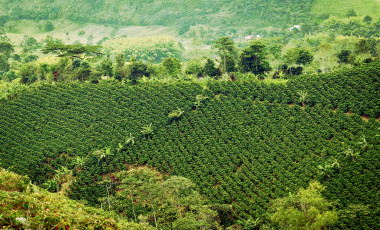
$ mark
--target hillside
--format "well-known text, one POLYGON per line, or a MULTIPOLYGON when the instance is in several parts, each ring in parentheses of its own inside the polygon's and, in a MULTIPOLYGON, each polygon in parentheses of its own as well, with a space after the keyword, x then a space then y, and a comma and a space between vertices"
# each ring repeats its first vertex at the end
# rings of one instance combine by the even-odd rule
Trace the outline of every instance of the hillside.
POLYGON ((77 83, 67 84, 43 85, 29 89, 13 100, 3 102, 0 106, 0 166, 31 177, 33 182, 40 183, 50 178, 60 166, 74 167, 74 157, 79 156, 86 158, 82 172, 75 172, 76 180, 71 186, 70 198, 85 200, 94 205, 98 203, 97 197, 105 197, 106 189, 96 184, 107 173, 123 170, 129 165, 148 165, 168 174, 187 177, 197 184, 199 190, 213 202, 231 204, 236 212, 236 218, 261 217, 269 207, 269 201, 305 186, 312 180, 319 180, 327 186, 326 196, 331 200, 339 201, 339 209, 349 210, 352 205, 366 205, 370 210, 360 224, 356 218, 341 217, 340 228, 358 229, 365 225, 370 229, 379 228, 379 172, 375 170, 379 164, 379 123, 375 118, 380 117, 379 84, 380 63, 376 62, 360 67, 318 76, 302 76, 279 85, 268 85, 255 82, 225 82, 211 81, 206 88, 193 83, 187 84, 143 86, 129 86, 119 83, 81 84, 77 83), (106 158, 98 158, 93 151, 110 148, 111 154, 106 158), (176 109, 184 110, 183 117, 173 120, 167 116, 176 109), (126 145, 126 140, 132 134, 136 145, 126 145), (145 135, 140 131, 151 124, 152 132, 145 135), (330 171, 327 166, 338 161, 340 167, 330 171), (325 170, 317 168, 325 164, 325 170), (198 95, 206 96, 202 100, 198 95))
POLYGON ((380 2, 376 0, 350 0, 349 2, 345 0, 336 0, 332 1, 328 0, 314 0, 312 6, 312 11, 313 16, 320 16, 321 14, 325 14, 340 17, 344 17, 349 10, 354 10, 357 14, 362 16, 369 15, 380 15, 380 2))
POLYGON ((12 173, 0 168, 0 227, 3 229, 142 229, 154 229, 145 224, 129 223, 124 219, 122 219, 111 213, 98 209, 87 207, 81 203, 71 200, 64 196, 48 192, 33 185, 29 184, 29 178, 12 173))
POLYGON ((146 26, 157 25, 176 25, 183 31, 187 31, 189 27, 199 24, 205 24, 211 26, 243 26, 247 24, 259 26, 279 25, 299 23, 308 19, 310 15, 310 11, 312 0, 301 0, 281 1, 273 0, 261 1, 263 0, 205 1, 196 0, 190 1, 145 0, 137 1, 113 0, 106 1, 102 0, 93 1, 91 0, 82 0, 78 1, 70 0, 38 0, 28 1, 24 0, 15 2, 11 0, 4 0, 0 5, 2 15, 9 15, 11 19, 34 19, 41 20, 63 18, 79 22, 106 23, 110 24, 131 25, 142 25, 146 26))

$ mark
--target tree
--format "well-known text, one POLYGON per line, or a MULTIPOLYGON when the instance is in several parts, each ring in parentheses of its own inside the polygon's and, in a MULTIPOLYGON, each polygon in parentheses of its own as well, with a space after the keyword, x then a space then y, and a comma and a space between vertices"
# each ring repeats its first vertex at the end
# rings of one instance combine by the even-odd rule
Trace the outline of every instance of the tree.
POLYGON ((222 73, 230 72, 234 72, 235 70, 235 64, 236 64, 235 60, 237 56, 237 52, 233 40, 230 39, 230 37, 220 37, 219 39, 214 42, 214 47, 218 49, 218 53, 220 60, 220 68, 222 71, 222 73))
POLYGON ((204 69, 203 71, 206 76, 215 77, 218 75, 218 71, 216 67, 215 66, 215 62, 209 58, 208 58, 205 64, 204 69))
POLYGON ((133 136, 132 137, 132 132, 131 134, 130 132, 129 137, 127 137, 125 142, 127 145, 130 144, 133 146, 135 143, 134 139, 136 138, 133 136))
POLYGON ((74 164, 76 165, 76 169, 79 171, 81 171, 83 166, 86 162, 85 158, 83 157, 77 156, 75 159, 75 160, 74 164))
POLYGON ((337 61, 333 51, 332 47, 329 43, 325 42, 322 42, 318 47, 318 51, 315 56, 316 59, 319 63, 322 73, 325 73, 332 70, 337 61))
POLYGON ((167 180, 163 183, 163 186, 168 189, 169 193, 169 195, 173 197, 173 202, 177 208, 178 219, 179 217, 180 219, 183 215, 183 211, 182 207, 183 197, 189 195, 189 191, 187 191, 195 186, 196 185, 190 181, 192 180, 183 177, 177 176, 173 176, 167 180))
POLYGON ((266 59, 267 59, 267 53, 266 46, 263 42, 259 41, 253 41, 255 42, 251 42, 249 47, 243 50, 241 54, 240 55, 240 61, 239 65, 242 72, 251 72, 257 75, 261 75, 265 73, 266 72, 271 70, 269 63, 266 59))
POLYGON ((354 161, 360 156, 360 152, 355 152, 352 148, 348 147, 345 151, 342 152, 347 156, 351 156, 352 157, 354 161))
POLYGON ((242 226, 244 230, 253 230, 258 228, 259 224, 260 218, 252 219, 254 218, 250 217, 246 220, 242 221, 241 220, 236 222, 238 223, 238 224, 242 226))
POLYGON ((91 57, 91 58, 95 58, 102 55, 103 54, 99 51, 102 47, 103 46, 95 45, 84 45, 80 44, 72 45, 68 45, 53 43, 48 43, 42 50, 43 53, 46 54, 50 53, 54 53, 58 55, 58 57, 70 57, 71 59, 78 58, 84 60, 91 57))
POLYGON ((145 63, 133 59, 130 65, 129 66, 129 79, 133 82, 131 83, 136 84, 137 80, 138 79, 144 76, 149 76, 148 67, 145 63))
POLYGON ((299 49, 296 61, 297 64, 301 65, 301 64, 303 65, 305 70, 305 74, 307 73, 306 70, 306 64, 308 64, 312 62, 314 58, 313 54, 309 51, 305 49, 299 49))
POLYGON ((165 59, 162 63, 162 65, 166 71, 166 72, 169 76, 173 76, 178 74, 181 73, 181 64, 177 58, 167 57, 169 58, 165 58, 165 59))
POLYGON ((101 63, 100 62, 100 67, 101 71, 104 76, 112 77, 113 75, 113 71, 112 62, 109 55, 108 54, 107 58, 103 59, 101 63))
POLYGON ((304 107, 306 102, 307 96, 308 98, 308 93, 305 91, 300 91, 296 93, 299 95, 299 101, 302 102, 302 106, 304 107))
POLYGON ((341 50, 341 52, 337 54, 338 62, 341 63, 349 64, 353 63, 353 60, 354 58, 350 50, 341 50))
POLYGON ((363 22, 367 24, 370 24, 372 21, 372 17, 368 15, 364 17, 363 22))
POLYGON ((123 189, 122 196, 128 197, 132 199, 132 206, 131 208, 133 212, 135 220, 137 220, 136 215, 135 209, 134 205, 135 201, 145 206, 149 206, 151 208, 151 212, 153 216, 156 229, 158 229, 157 212, 160 206, 164 204, 165 189, 158 181, 159 176, 157 172, 149 169, 138 169, 136 170, 122 171, 116 175, 121 185, 120 187, 123 189))
POLYGON ((318 165, 317 167, 319 171, 319 174, 323 176, 327 182, 327 178, 331 176, 336 170, 340 168, 340 164, 338 163, 337 159, 333 158, 331 161, 331 159, 327 161, 324 162, 324 165, 318 165))
POLYGON ((25 84, 30 84, 38 80, 38 68, 36 64, 34 63, 27 63, 23 65, 22 65, 19 71, 19 75, 21 76, 21 82, 25 84))
POLYGON ((363 134, 358 143, 360 146, 361 144, 362 149, 371 148, 372 146, 373 145, 369 145, 366 139, 364 134, 363 134))
POLYGON ((0 42, 0 54, 6 55, 7 59, 9 59, 14 51, 14 48, 12 44, 8 42, 0 42))
POLYGON ((141 130, 142 134, 146 136, 150 136, 153 132, 152 123, 150 124, 141 128, 143 129, 141 130))
POLYGON ((113 150, 109 147, 106 148, 101 150, 94 151, 93 154, 94 155, 98 157, 98 165, 102 159, 106 159, 104 160, 108 161, 109 157, 113 155, 112 151, 113 150))
POLYGON ((55 28, 52 22, 50 21, 41 21, 41 22, 37 24, 37 28, 42 32, 48 32, 54 30, 55 28))
POLYGON ((276 224, 282 229, 298 230, 299 229, 311 229, 315 230, 320 229, 324 229, 329 226, 332 226, 338 222, 338 212, 334 208, 333 203, 326 200, 322 197, 322 192, 326 189, 318 182, 311 182, 306 190, 302 188, 294 195, 290 193, 288 197, 280 198, 276 199, 272 204, 276 211, 271 217, 271 221, 276 224))
POLYGON ((179 108, 176 110, 174 110, 167 116, 171 119, 179 119, 182 115, 183 117, 184 111, 179 108))
POLYGON ((354 9, 351 9, 347 10, 347 11, 345 15, 347 17, 356 17, 357 15, 356 11, 354 9))
POLYGON ((10 65, 8 61, 8 57, 7 59, 6 55, 2 54, 0 54, 0 74, 2 74, 9 71, 10 65))
POLYGON ((200 94, 196 95, 196 102, 193 104, 197 107, 199 107, 203 101, 207 100, 209 98, 206 96, 204 96, 200 94))
POLYGON ((115 78, 120 81, 126 76, 124 68, 126 62, 126 58, 124 54, 123 53, 118 53, 115 59, 116 60, 115 77, 115 78))
POLYGON ((41 48, 41 44, 33 37, 28 37, 30 36, 25 35, 23 40, 20 43, 20 47, 24 48, 23 49, 23 52, 26 53, 33 52, 38 49, 41 48))
POLYGON ((200 77, 202 74, 202 68, 203 70, 202 64, 200 60, 201 59, 192 59, 188 62, 185 73, 188 74, 193 74, 198 77, 200 77))
POLYGON ((363 38, 364 39, 360 39, 355 45, 355 53, 359 55, 360 54, 365 54, 369 53, 371 49, 370 46, 369 41, 368 43, 367 39, 363 38))
POLYGON ((59 169, 55 170, 56 173, 54 177, 54 181, 55 179, 57 183, 56 182, 57 188, 57 192, 59 192, 59 185, 63 182, 64 182, 65 179, 67 179, 66 176, 69 175, 70 171, 67 167, 63 166, 59 169))
POLYGON ((289 67, 290 73, 292 76, 292 65, 296 63, 297 58, 298 50, 297 48, 290 48, 283 54, 282 58, 285 64, 287 64, 289 67))

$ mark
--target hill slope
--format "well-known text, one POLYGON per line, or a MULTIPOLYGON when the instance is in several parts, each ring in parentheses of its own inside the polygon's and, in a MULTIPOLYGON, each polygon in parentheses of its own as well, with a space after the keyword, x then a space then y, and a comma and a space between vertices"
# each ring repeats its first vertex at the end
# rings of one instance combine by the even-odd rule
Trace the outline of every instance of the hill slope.
POLYGON ((237 26, 243 26, 248 24, 257 26, 268 25, 283 25, 287 23, 299 23, 309 17, 312 0, 297 0, 285 1, 269 0, 265 1, 259 0, 210 1, 192 0, 194 1, 154 0, 127 1, 123 0, 78 0, 58 0, 54 1, 46 0, 20 1, 4 0, 0 5, 3 14, 9 15, 13 18, 44 19, 49 19, 64 18, 79 22, 106 23, 128 25, 177 25, 181 27, 188 27, 192 25, 202 24, 224 26, 232 25, 237 26))
POLYGON ((286 85, 266 85, 253 82, 210 82, 207 90, 196 84, 130 87, 119 84, 68 84, 44 85, 21 94, 15 100, 3 102, 0 106, 0 166, 31 176, 33 181, 43 181, 62 165, 73 168, 75 155, 87 157, 82 173, 77 173, 77 180, 71 187, 70 196, 75 199, 85 199, 94 204, 98 203, 96 198, 106 195, 105 189, 96 185, 103 174, 124 169, 127 165, 136 164, 152 166, 171 175, 179 175, 189 178, 199 186, 199 190, 215 203, 231 203, 240 218, 247 218, 247 214, 258 218, 268 209, 270 200, 287 194, 307 185, 312 180, 321 180, 327 187, 326 196, 332 200, 340 200, 339 209, 345 209, 354 204, 368 205, 372 211, 360 225, 352 220, 341 221, 342 228, 353 225, 359 228, 364 225, 378 229, 379 185, 379 173, 376 169, 380 160, 379 122, 374 119, 380 115, 379 86, 380 63, 374 63, 363 67, 320 76, 304 77, 289 81, 286 85), (104 160, 91 153, 107 147, 112 147, 112 155, 104 160), (341 167, 330 171, 318 171, 318 165, 332 164, 336 159, 341 167), (178 108, 185 110, 183 118, 173 121, 167 115, 178 108), (142 127, 152 124, 153 134, 146 136, 141 133, 142 127), (131 133, 135 138, 135 146, 123 144, 131 133), (209 97, 194 106, 198 94, 209 97), (307 92, 306 101, 299 101, 299 92, 307 92), (361 156, 346 154, 350 148, 361 156), (118 149, 119 142, 125 147, 118 149))
POLYGON ((371 15, 380 14, 380 2, 376 0, 352 0, 348 1, 344 0, 333 0, 335 1, 327 0, 314 0, 312 6, 312 13, 315 17, 321 14, 327 14, 340 17, 345 16, 348 10, 354 9, 357 14, 362 16, 367 15, 371 15), (376 12, 374 11, 376 7, 376 12))

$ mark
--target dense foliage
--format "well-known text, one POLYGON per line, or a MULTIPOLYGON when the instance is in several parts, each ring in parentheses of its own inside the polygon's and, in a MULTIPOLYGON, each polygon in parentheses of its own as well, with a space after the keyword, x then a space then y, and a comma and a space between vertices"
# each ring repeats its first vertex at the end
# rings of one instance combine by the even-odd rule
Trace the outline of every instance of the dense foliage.
POLYGON ((87 0, 74 1, 60 0, 53 1, 49 0, 22 1, 23 3, 6 0, 0 4, 5 19, 18 19, 23 18, 45 20, 51 19, 64 18, 80 22, 104 23, 128 25, 178 25, 182 27, 182 30, 188 30, 191 26, 199 24, 228 25, 241 25, 247 23, 258 25, 263 24, 270 25, 288 23, 298 23, 303 20, 307 20, 310 16, 311 6, 312 0, 297 0, 285 1, 269 0, 265 1, 259 0, 211 1, 191 0, 193 1, 155 0, 125 1, 126 0, 110 0, 106 1, 102 0, 95 1, 87 0), (43 6, 45 7, 36 8, 33 6, 43 6))
POLYGON ((124 219, 115 219, 112 214, 99 209, 90 208, 80 203, 71 200, 61 195, 49 193, 34 186, 29 184, 29 177, 22 176, 0 169, 0 227, 6 229, 99 229, 154 229, 146 224, 129 223, 124 219), (29 190, 25 191, 26 187, 29 190))
POLYGON ((376 97, 379 93, 379 61, 361 67, 319 76, 305 76, 291 80, 285 85, 266 85, 255 82, 210 82, 207 90, 196 84, 181 84, 164 86, 128 86, 118 83, 93 85, 76 83, 68 84, 43 85, 20 94, 16 99, 4 102, 0 106, 0 166, 31 176, 33 182, 40 183, 52 177, 56 170, 62 166, 74 169, 76 156, 86 158, 81 170, 73 170, 77 179, 71 187, 70 197, 87 201, 94 205, 100 203, 97 198, 107 196, 106 187, 98 185, 104 174, 125 169, 127 164, 146 164, 168 174, 187 177, 196 184, 200 193, 206 195, 212 203, 232 203, 237 219, 260 218, 269 209, 269 201, 296 191, 301 187, 306 187, 311 180, 320 180, 327 188, 324 193, 330 201, 338 201, 338 208, 344 211, 341 216, 340 228, 360 229, 363 225, 374 229, 379 228, 379 173, 376 169, 379 162, 379 122, 374 119, 380 115, 379 101, 376 97), (349 215, 356 211, 351 205, 362 206, 364 211, 357 215, 349 215), (177 119, 167 117, 175 110, 183 112, 177 119))

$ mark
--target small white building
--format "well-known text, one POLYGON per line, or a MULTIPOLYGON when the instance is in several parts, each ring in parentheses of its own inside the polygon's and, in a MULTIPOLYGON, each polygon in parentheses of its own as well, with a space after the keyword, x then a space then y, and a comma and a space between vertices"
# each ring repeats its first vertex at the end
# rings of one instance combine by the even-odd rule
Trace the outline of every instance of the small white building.
POLYGON ((301 26, 299 25, 294 25, 294 26, 289 28, 290 32, 291 31, 294 29, 296 29, 301 30, 301 26))

